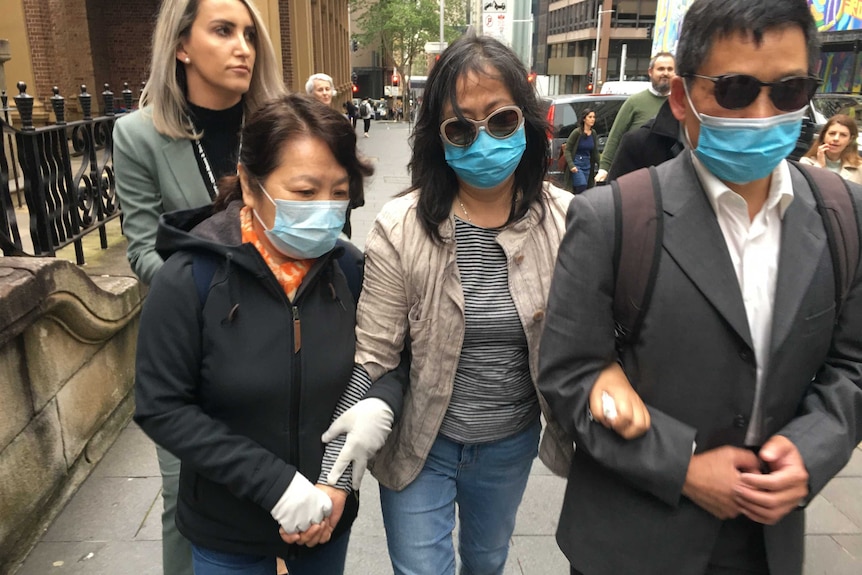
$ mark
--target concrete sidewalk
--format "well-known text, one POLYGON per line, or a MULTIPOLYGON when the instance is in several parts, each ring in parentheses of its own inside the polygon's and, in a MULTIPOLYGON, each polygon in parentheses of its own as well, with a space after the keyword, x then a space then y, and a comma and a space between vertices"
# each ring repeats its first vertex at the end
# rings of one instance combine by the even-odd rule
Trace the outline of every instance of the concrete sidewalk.
MULTIPOLYGON (((126 428, 92 474, 45 533, 15 575, 161 575, 160 479, 154 448, 143 432, 133 423, 126 428)), ((857 575, 862 572, 862 450, 857 449, 848 465, 813 502, 808 511, 805 575, 857 575)), ((512 539, 505 575, 568 575, 568 564, 556 545, 554 534, 562 501, 564 480, 553 476, 537 461, 533 468, 512 539)), ((376 173, 366 186, 366 205, 353 214, 354 240, 361 247, 374 218, 385 202, 410 184, 406 166, 410 154, 406 123, 373 122, 369 139, 359 138, 360 149, 376 164, 376 173)), ((361 512, 353 528, 348 555, 348 575, 391 575, 376 483, 369 473, 363 483, 361 512)), ((107 252, 88 250, 86 270, 95 275, 130 273, 123 257, 122 239, 118 239, 107 252)))

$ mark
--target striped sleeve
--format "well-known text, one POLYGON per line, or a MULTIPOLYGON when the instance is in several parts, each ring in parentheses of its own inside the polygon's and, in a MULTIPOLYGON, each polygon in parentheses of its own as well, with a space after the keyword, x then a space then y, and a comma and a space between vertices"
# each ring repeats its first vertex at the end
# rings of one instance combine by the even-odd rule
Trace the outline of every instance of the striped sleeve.
MULTIPOLYGON (((336 419, 363 398, 370 388, 372 384, 370 377, 364 367, 355 364, 347 387, 337 404, 331 421, 336 419)), ((321 464, 321 470, 317 483, 326 484, 328 474, 332 469, 345 443, 346 434, 342 434, 327 444, 321 464)), ((338 488, 348 491, 352 490, 351 482, 353 465, 351 462, 336 483, 338 488)))

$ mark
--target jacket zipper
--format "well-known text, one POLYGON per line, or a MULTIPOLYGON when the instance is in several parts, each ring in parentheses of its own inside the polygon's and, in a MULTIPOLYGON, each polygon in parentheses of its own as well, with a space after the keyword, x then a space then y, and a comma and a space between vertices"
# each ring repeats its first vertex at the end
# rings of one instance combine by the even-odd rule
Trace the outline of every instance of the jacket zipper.
POLYGON ((299 406, 301 395, 301 357, 299 353, 301 349, 301 324, 298 305, 292 305, 293 330, 294 342, 293 378, 293 384, 291 387, 291 407, 289 420, 291 429, 290 460, 299 469, 299 417, 300 411, 299 406))

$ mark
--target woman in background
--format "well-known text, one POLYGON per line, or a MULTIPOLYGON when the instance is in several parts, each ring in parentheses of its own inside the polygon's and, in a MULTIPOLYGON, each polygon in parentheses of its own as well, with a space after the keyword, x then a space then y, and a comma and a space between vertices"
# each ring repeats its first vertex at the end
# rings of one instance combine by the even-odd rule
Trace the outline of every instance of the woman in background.
POLYGON ((571 175, 572 191, 577 194, 595 185, 595 177, 599 159, 597 147, 598 135, 593 129, 596 119, 595 111, 587 107, 581 113, 579 124, 570 134, 565 145, 565 154, 566 164, 571 175))
POLYGON ((822 167, 838 174, 846 180, 862 184, 862 169, 857 145, 858 127, 854 119, 847 115, 839 114, 830 118, 809 150, 800 160, 801 163, 822 167))
POLYGON ((333 79, 329 75, 322 73, 316 73, 309 77, 305 85, 306 93, 327 106, 331 105, 332 99, 337 93, 334 87, 333 79))
MULTIPOLYGON (((113 160, 116 179, 116 189, 124 215, 123 230, 128 240, 127 255, 133 271, 145 285, 150 283, 164 262, 155 247, 158 219, 163 213, 210 204, 218 193, 218 181, 222 176, 235 174, 240 141, 239 132, 245 117, 267 100, 285 91, 272 46, 260 15, 251 0, 164 0, 156 22, 152 45, 151 72, 141 97, 139 110, 119 119, 114 128, 113 160)), ((163 570, 166 575, 192 575, 191 548, 175 527, 175 516, 179 461, 167 451, 157 446, 163 482, 163 570)))

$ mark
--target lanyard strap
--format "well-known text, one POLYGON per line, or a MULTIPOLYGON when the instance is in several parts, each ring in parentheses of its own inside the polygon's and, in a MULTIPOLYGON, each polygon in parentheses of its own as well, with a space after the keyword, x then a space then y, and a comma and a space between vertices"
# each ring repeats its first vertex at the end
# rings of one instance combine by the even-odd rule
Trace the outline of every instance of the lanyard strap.
MULTIPOLYGON (((201 142, 201 138, 196 138, 194 142, 196 150, 203 164, 211 185, 211 196, 213 200, 217 197, 219 192, 216 177, 201 142)), ((239 135, 239 142, 237 154, 237 160, 241 156, 242 146, 242 133, 244 126, 244 113, 243 113, 239 135)), ((190 117, 187 118, 190 124, 194 125, 190 117)))

